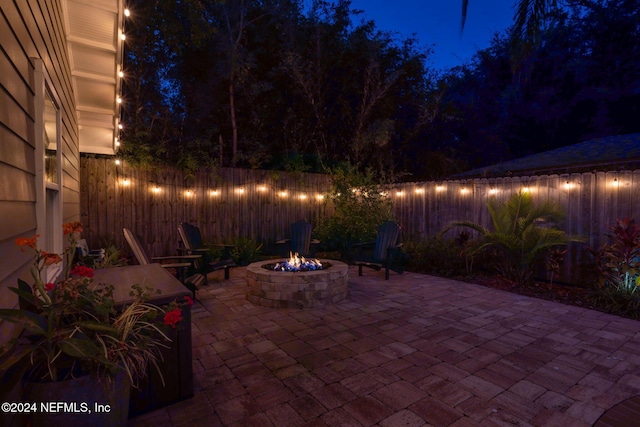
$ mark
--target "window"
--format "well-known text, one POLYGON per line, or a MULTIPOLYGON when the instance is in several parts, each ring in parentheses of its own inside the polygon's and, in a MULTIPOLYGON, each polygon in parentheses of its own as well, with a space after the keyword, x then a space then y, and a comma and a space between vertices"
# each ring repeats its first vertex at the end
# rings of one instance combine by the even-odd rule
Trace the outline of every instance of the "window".
MULTIPOLYGON (((36 147, 35 164, 36 178, 36 206, 37 232, 40 236, 39 241, 40 249, 54 253, 63 253, 62 218, 62 185, 61 120, 59 99, 43 66, 43 62, 39 59, 34 59, 36 88, 35 93, 35 125, 36 147)), ((56 271, 47 271, 47 279, 51 280, 61 272, 57 268, 56 271)), ((61 270, 61 262, 57 265, 61 270)))

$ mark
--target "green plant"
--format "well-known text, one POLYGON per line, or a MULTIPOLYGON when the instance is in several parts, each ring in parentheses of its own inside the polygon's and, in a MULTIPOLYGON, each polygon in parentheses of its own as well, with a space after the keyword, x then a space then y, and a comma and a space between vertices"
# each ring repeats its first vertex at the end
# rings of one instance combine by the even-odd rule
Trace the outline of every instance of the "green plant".
POLYGON ((259 259, 261 253, 262 243, 259 243, 254 240, 247 238, 237 238, 234 242, 234 247, 231 251, 231 256, 234 262, 238 265, 246 265, 259 259))
POLYGON ((99 258, 93 255, 79 256, 79 262, 84 265, 97 269, 117 267, 127 265, 127 261, 125 257, 123 257, 122 252, 114 245, 112 244, 105 247, 103 256, 99 258))
POLYGON ((536 205, 529 192, 519 192, 512 195, 505 203, 499 203, 491 199, 487 204, 494 231, 489 230, 481 225, 466 221, 455 222, 446 228, 443 233, 454 227, 461 226, 471 228, 480 234, 481 239, 478 245, 470 247, 469 252, 472 256, 486 249, 495 249, 499 255, 496 259, 496 267, 499 273, 509 279, 521 285, 528 283, 532 277, 534 263, 540 260, 550 249, 564 245, 571 241, 583 241, 580 238, 568 235, 563 231, 553 227, 554 223, 563 217, 563 213, 559 206, 550 202, 546 202, 536 205))
POLYGON ((370 172, 364 174, 357 172, 355 168, 347 166, 333 170, 331 190, 326 201, 333 203, 335 211, 332 216, 320 219, 316 232, 326 250, 339 250, 344 257, 353 243, 375 240, 377 227, 385 221, 393 218, 392 209, 392 204, 387 195, 381 192, 379 185, 374 182, 374 175, 370 172))
POLYGON ((626 218, 618 219, 615 225, 610 228, 611 233, 607 235, 610 242, 606 244, 598 251, 590 250, 595 257, 601 279, 598 287, 613 287, 617 292, 634 294, 640 285, 640 228, 633 219, 626 218))
POLYGON ((131 291, 132 303, 119 307, 113 296, 113 286, 93 283, 93 268, 73 264, 76 245, 76 236, 81 230, 80 223, 69 223, 64 225, 64 233, 70 243, 63 255, 49 253, 37 248, 37 236, 17 239, 16 243, 24 250, 32 249, 36 254, 31 270, 33 285, 19 279, 17 288, 9 288, 18 295, 19 309, 0 309, 0 318, 24 327, 24 332, 2 348, 0 355, 0 370, 3 374, 2 383, 13 384, 23 378, 37 382, 55 382, 83 375, 96 373, 108 384, 115 375, 124 369, 134 387, 146 374, 148 364, 155 365, 161 350, 170 340, 162 329, 176 326, 181 321, 181 306, 192 302, 188 299, 179 303, 175 301, 167 306, 159 307, 146 302, 150 289, 135 285, 131 291), (46 270, 62 263, 66 255, 67 260, 61 278, 54 282, 46 282, 46 270))
POLYGON ((452 240, 443 239, 441 236, 423 238, 421 239, 410 239, 404 243, 403 248, 408 253, 409 264, 407 269, 417 272, 442 276, 459 276, 464 275, 466 270, 465 263, 465 257, 461 253, 461 246, 452 240))

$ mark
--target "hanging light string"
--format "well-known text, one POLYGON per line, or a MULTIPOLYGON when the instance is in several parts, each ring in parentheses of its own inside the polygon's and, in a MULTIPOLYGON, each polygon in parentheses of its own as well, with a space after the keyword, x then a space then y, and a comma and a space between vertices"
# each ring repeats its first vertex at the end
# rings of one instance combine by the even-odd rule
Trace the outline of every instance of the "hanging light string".
MULTIPOLYGON (((583 175, 596 175, 596 172, 570 174, 496 178, 479 178, 460 180, 413 182, 380 186, 380 195, 398 198, 407 197, 411 195, 415 197, 440 196, 452 191, 457 192, 462 196, 484 195, 489 196, 496 196, 520 191, 532 193, 554 186, 559 190, 571 192, 581 188, 583 175)), ((318 190, 317 186, 306 184, 298 186, 286 186, 270 183, 268 178, 261 180, 252 180, 241 183, 229 182, 211 183, 209 173, 205 183, 195 183, 190 185, 161 182, 156 171, 155 180, 140 176, 137 169, 131 167, 129 173, 125 172, 125 163, 121 160, 116 158, 116 174, 118 183, 126 188, 135 184, 149 187, 151 192, 158 194, 169 188, 189 198, 205 195, 214 198, 226 196, 240 197, 248 194, 268 196, 272 195, 279 199, 299 199, 303 201, 312 200, 322 201, 326 200, 330 185, 328 181, 324 190, 318 190)), ((632 176, 625 178, 623 173, 628 171, 598 172, 605 175, 605 184, 607 189, 618 190, 622 187, 632 188, 634 180, 632 176)), ((238 177, 231 177, 231 181, 236 181, 238 177)), ((640 171, 635 171, 634 175, 640 174, 640 171)))

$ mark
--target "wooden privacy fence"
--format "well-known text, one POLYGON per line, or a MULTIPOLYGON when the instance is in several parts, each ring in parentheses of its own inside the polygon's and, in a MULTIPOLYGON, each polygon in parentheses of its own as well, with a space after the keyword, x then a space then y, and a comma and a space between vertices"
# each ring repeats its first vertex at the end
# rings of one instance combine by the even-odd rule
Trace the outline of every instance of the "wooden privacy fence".
MULTIPOLYGON (((560 205, 566 214, 564 221, 559 226, 568 234, 583 236, 586 240, 584 244, 571 244, 561 272, 561 280, 571 283, 580 283, 585 281, 587 258, 585 246, 597 248, 608 241, 606 236, 618 218, 630 217, 640 221, 640 170, 633 171, 597 172, 590 173, 485 179, 453 180, 438 182, 409 183, 393 186, 388 192, 394 203, 394 212, 402 226, 405 236, 420 237, 438 235, 450 222, 463 220, 481 224, 492 230, 491 221, 486 204, 490 197, 504 202, 514 193, 522 190, 530 192, 536 202, 550 200, 560 205)), ((463 229, 457 228, 449 232, 448 237, 453 237, 463 229)))
MULTIPOLYGON (((303 218, 317 225, 319 218, 333 214, 333 205, 326 203, 325 196, 330 187, 331 176, 319 174, 289 174, 282 172, 225 168, 198 173, 189 179, 177 170, 167 168, 157 171, 147 171, 115 164, 111 159, 81 158, 81 220, 84 225, 84 236, 92 248, 102 246, 107 242, 115 243, 120 248, 128 250, 122 236, 122 227, 129 228, 140 237, 150 255, 174 254, 178 240, 177 225, 184 220, 199 225, 207 241, 231 242, 239 236, 262 242, 266 251, 274 250, 274 241, 288 237, 289 224, 303 218)), ((435 236, 453 221, 468 220, 491 228, 486 202, 490 197, 505 202, 513 193, 523 190, 531 193, 535 201, 551 200, 562 207, 566 216, 560 227, 569 234, 583 236, 586 243, 571 245, 560 275, 561 280, 572 283, 584 282, 586 257, 585 245, 596 249, 607 241, 606 234, 618 218, 630 217, 640 221, 640 170, 485 179, 454 180, 398 184, 386 189, 393 202, 395 215, 402 227, 405 239, 435 236)), ((450 231, 448 237, 454 237, 461 229, 450 231)))
POLYGON ((110 243, 128 252, 122 233, 124 226, 139 236, 149 255, 175 254, 178 240, 177 225, 184 221, 199 225, 205 240, 228 243, 239 237, 255 240, 263 243, 266 250, 272 249, 275 241, 288 237, 290 224, 300 219, 305 219, 315 224, 318 218, 332 212, 332 207, 324 201, 330 186, 330 176, 320 174, 290 174, 282 172, 226 168, 196 173, 194 177, 187 177, 178 170, 167 168, 155 171, 118 165, 111 159, 81 158, 81 220, 84 226, 83 235, 92 249, 110 243))

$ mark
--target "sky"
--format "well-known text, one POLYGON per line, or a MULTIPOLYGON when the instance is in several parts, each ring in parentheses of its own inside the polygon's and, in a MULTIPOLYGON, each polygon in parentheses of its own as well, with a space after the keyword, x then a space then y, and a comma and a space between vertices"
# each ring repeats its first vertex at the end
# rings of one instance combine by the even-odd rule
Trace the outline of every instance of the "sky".
POLYGON ((467 15, 464 31, 460 37, 460 30, 462 0, 351 0, 352 9, 365 11, 360 17, 375 21, 377 29, 398 32, 402 40, 415 33, 421 45, 433 47, 433 52, 429 65, 441 70, 466 63, 477 50, 489 47, 493 34, 507 29, 513 22, 515 0, 469 0, 467 15))

